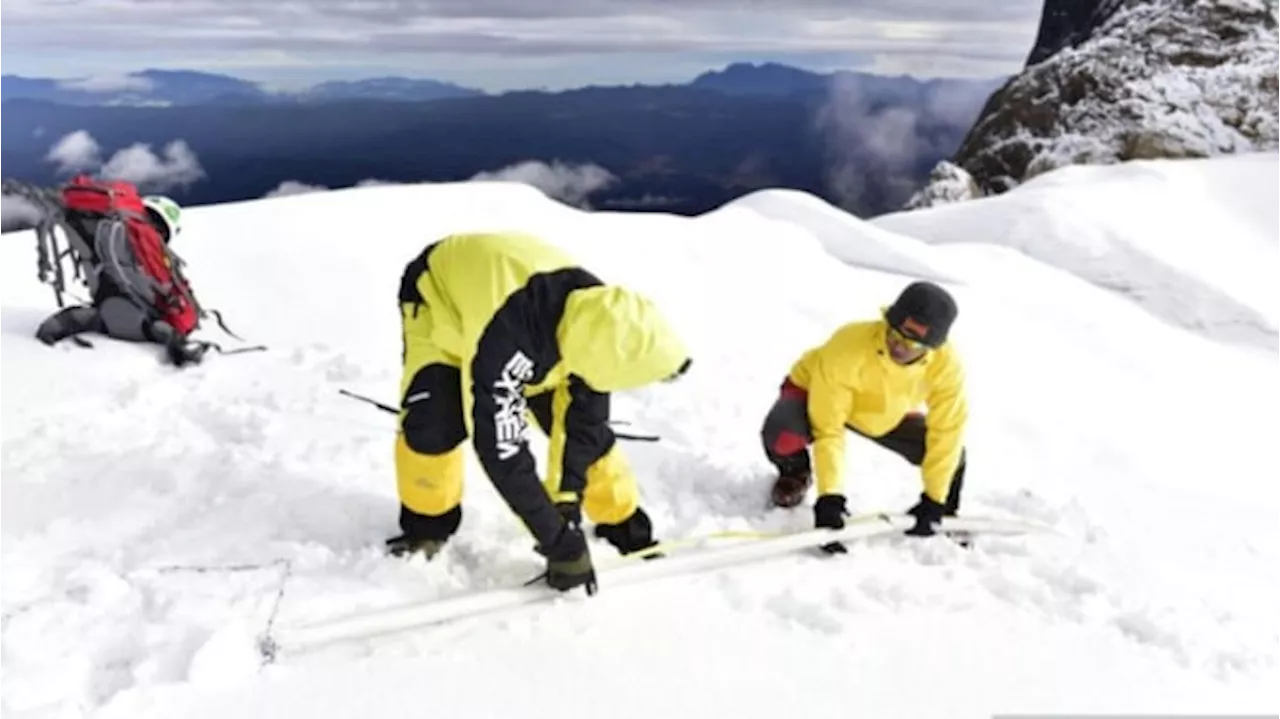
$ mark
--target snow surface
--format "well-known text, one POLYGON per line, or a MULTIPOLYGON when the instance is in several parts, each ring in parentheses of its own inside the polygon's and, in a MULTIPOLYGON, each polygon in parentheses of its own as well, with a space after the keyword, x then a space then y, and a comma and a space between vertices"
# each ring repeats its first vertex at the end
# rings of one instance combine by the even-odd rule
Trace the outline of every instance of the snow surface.
MULTIPOLYGON (((204 303, 222 310, 232 328, 269 352, 221 357, 184 372, 158 364, 154 348, 95 339, 96 348, 45 347, 30 339, 36 323, 53 309, 49 288, 37 284, 31 234, 5 236, 3 252, 3 708, 5 717, 560 716, 776 716, 983 717, 1002 712, 1236 712, 1276 710, 1279 489, 1259 451, 1277 437, 1277 352, 1166 322, 1131 297, 1102 287, 1075 263, 1082 206, 1101 191, 1145 193, 1144 172, 1217 188, 1088 219, 1151 260, 1123 266, 1130 280, 1203 296, 1214 282, 1252 287, 1276 247, 1275 206, 1246 201, 1259 177, 1239 160, 1214 160, 1057 173, 970 217, 921 213, 910 237, 834 212, 795 192, 758 193, 700 218, 582 212, 550 201, 530 188, 499 183, 361 188, 191 209, 181 247, 204 303), (867 540, 836 558, 803 555, 533 606, 515 614, 423 630, 259 667, 243 639, 267 626, 520 582, 540 571, 530 540, 471 461, 462 530, 434 563, 384 559, 380 543, 396 530, 391 418, 337 394, 344 387, 394 402, 400 349, 394 294, 404 262, 446 232, 507 227, 533 231, 565 246, 602 277, 647 291, 664 304, 696 356, 685 382, 618 396, 616 415, 664 436, 664 443, 626 445, 660 535, 678 538, 723 529, 809 528, 811 509, 766 509, 770 473, 758 446, 758 426, 793 358, 847 320, 872 316, 916 275, 946 276, 962 307, 954 338, 968 364, 972 413, 965 513, 1020 516, 1055 525, 1063 537, 984 539, 968 552, 942 538, 867 540), (1186 236, 1155 246, 1145 228, 1185 222, 1188 230, 1236 218, 1198 257, 1214 271, 1170 273, 1155 262, 1186 263, 1186 236), (1064 252, 1025 254, 992 229, 1002 220, 1064 252)), ((917 470, 866 441, 850 437, 848 490, 853 511, 905 509, 920 492, 917 470)), ((1266 297, 1222 294, 1274 321, 1266 297)), ((609 562, 613 550, 597 542, 596 561, 609 562)))
POLYGON ((1006 194, 950 205, 878 216, 871 223, 878 229, 901 233, 932 243, 987 243, 1010 247, 1098 285, 1125 294, 1159 318, 1221 339, 1254 344, 1274 350, 1279 347, 1280 309, 1277 280, 1280 276, 1280 181, 1276 152, 1227 156, 1213 160, 1135 161, 1118 166, 1071 166, 1034 179, 1006 194))

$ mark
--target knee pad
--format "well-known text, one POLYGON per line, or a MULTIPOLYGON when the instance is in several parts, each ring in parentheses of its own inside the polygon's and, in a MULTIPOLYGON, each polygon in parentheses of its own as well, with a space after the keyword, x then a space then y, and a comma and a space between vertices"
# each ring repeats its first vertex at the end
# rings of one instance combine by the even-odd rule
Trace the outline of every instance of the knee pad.
POLYGON ((782 430, 775 435, 769 448, 771 453, 780 457, 786 457, 804 452, 807 448, 809 443, 806 437, 798 433, 787 430, 782 430))
POLYGON ((772 462, 782 476, 807 477, 812 473, 810 456, 807 449, 790 455, 771 457, 772 462))
POLYGON ((784 396, 777 401, 766 417, 759 434, 767 454, 771 457, 787 456, 797 454, 806 448, 812 441, 806 406, 803 402, 784 396))
POLYGON ((416 453, 428 455, 445 454, 460 446, 466 438, 466 430, 460 414, 454 419, 447 419, 437 416, 433 417, 430 413, 410 410, 405 415, 401 423, 405 444, 416 453))
POLYGON ((460 382, 461 374, 458 368, 443 364, 430 364, 418 371, 405 391, 402 400, 405 411, 400 422, 406 444, 415 452, 428 455, 443 454, 452 450, 462 443, 466 438, 460 382))

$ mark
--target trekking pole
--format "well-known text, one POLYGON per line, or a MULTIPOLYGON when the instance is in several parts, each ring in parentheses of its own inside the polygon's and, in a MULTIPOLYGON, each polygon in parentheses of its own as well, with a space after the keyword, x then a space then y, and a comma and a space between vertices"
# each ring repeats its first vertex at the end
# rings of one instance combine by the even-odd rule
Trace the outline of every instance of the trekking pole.
POLYGON ((339 393, 343 395, 372 405, 390 414, 398 414, 399 410, 386 404, 365 396, 351 392, 345 389, 340 388, 339 393))
POLYGON ((621 432, 614 432, 614 436, 619 439, 632 441, 655 442, 661 441, 661 437, 656 435, 639 435, 621 432))
MULTIPOLYGON (((399 410, 391 406, 366 396, 349 391, 344 388, 339 388, 339 393, 350 398, 370 404, 385 412, 392 414, 398 414, 399 410)), ((614 432, 615 436, 619 439, 633 441, 656 442, 662 440, 658 435, 639 435, 627 433, 614 432)), ((620 424, 625 423, 625 421, 610 421, 610 424, 620 424)))
POLYGON ((233 355, 268 350, 267 346, 263 345, 258 345, 238 347, 230 349, 226 349, 216 342, 208 341, 201 342, 213 349, 221 355, 233 355))

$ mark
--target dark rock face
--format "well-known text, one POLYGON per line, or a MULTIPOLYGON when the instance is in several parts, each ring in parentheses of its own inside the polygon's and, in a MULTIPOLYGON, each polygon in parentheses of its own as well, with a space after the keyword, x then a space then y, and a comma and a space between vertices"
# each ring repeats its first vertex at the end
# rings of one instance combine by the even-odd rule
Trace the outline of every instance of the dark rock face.
MULTIPOLYGON (((1278 38, 1274 3, 1264 0, 1097 0, 1083 3, 1075 15, 1065 11, 1069 0, 1047 0, 1046 17, 1033 57, 1060 43, 1067 43, 1053 55, 1025 69, 993 94, 950 162, 970 175, 982 195, 1002 193, 1043 172, 1070 164, 1106 164, 1139 159, 1209 157, 1224 154, 1273 150, 1280 146, 1277 116, 1278 38), (1093 27, 1083 20, 1085 10, 1107 18, 1093 27), (1071 47, 1081 30, 1089 36, 1071 47)), ((955 195, 925 186, 906 206, 927 207, 955 195)))
POLYGON ((1091 36, 1095 28, 1099 27, 1124 4, 1123 0, 1046 0, 1042 13, 1041 21, 1035 42, 1027 60, 1027 67, 1036 64, 1069 47, 1077 47, 1091 36))

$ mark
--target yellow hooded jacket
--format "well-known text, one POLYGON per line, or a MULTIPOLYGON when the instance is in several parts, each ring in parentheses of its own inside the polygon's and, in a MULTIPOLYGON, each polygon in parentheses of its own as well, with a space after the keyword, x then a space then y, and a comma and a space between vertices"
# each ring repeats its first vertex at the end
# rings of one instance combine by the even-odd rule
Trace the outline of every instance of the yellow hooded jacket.
POLYGON ((880 437, 896 427, 908 413, 926 405, 926 447, 921 472, 925 494, 943 504, 961 455, 964 430, 968 413, 962 364, 950 345, 944 344, 910 365, 898 365, 888 354, 886 343, 887 323, 879 320, 844 324, 824 344, 805 352, 790 370, 791 381, 808 392, 808 413, 814 438, 815 473, 819 494, 842 493, 846 425, 870 437, 880 437))
POLYGON ((483 468, 504 497, 541 543, 552 541, 562 523, 536 474, 536 466, 526 446, 525 397, 553 389, 556 409, 549 474, 561 471, 555 455, 565 452, 565 424, 576 415, 607 419, 607 393, 638 387, 674 375, 689 358, 684 345, 653 302, 625 288, 605 285, 561 250, 525 233, 452 235, 431 246, 408 268, 401 294, 405 305, 406 354, 412 352, 416 332, 461 369, 464 422, 483 468), (416 322, 411 307, 420 301, 428 315, 416 322))

